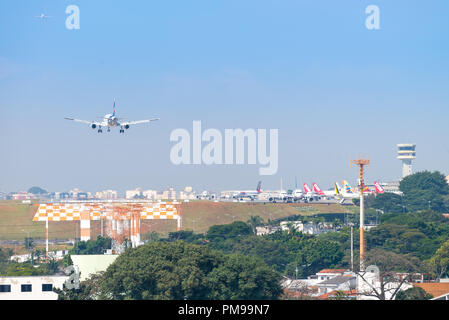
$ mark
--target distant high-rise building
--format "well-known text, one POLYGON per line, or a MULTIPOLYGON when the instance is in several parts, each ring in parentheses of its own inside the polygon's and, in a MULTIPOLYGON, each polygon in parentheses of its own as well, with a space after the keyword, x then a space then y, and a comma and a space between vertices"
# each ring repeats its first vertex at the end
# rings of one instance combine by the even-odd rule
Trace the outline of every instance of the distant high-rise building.
POLYGON ((104 190, 106 191, 96 192, 95 197, 98 199, 105 199, 109 200, 118 199, 118 192, 114 190, 104 190))
POLYGON ((416 149, 416 144, 399 144, 397 145, 398 149, 398 154, 397 159, 401 160, 402 162, 402 178, 404 178, 407 176, 412 174, 412 160, 416 159, 416 154, 415 147, 416 149))
POLYGON ((125 198, 128 199, 133 199, 143 197, 142 190, 141 188, 137 188, 134 190, 127 190, 125 194, 125 198))

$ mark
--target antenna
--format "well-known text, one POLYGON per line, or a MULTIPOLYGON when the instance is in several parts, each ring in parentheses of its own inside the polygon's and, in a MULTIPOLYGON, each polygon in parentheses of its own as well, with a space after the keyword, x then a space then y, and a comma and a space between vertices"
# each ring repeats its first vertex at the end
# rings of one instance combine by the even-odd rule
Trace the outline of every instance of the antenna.
POLYGON ((352 160, 351 163, 359 166, 359 183, 360 205, 360 270, 364 269, 365 242, 364 233, 364 195, 363 191, 364 189, 364 167, 369 165, 370 161, 368 158, 364 159, 365 158, 361 158, 356 160, 352 160))

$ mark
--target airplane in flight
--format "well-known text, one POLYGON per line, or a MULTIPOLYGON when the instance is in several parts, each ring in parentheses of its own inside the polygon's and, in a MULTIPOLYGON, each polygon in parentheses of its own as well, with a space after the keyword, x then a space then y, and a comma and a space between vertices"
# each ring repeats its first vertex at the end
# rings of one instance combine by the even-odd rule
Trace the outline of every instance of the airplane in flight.
POLYGON ((70 120, 83 123, 89 124, 92 129, 96 129, 98 126, 98 133, 102 133, 102 127, 107 128, 107 131, 110 132, 110 128, 120 127, 120 133, 123 133, 133 125, 145 123, 149 123, 149 122, 158 120, 161 118, 155 118, 146 120, 128 121, 123 121, 122 123, 123 118, 118 118, 115 113, 115 102, 114 100, 113 109, 113 114, 107 114, 103 117, 102 121, 93 121, 83 120, 72 118, 65 118, 66 120, 70 120))
POLYGON ((38 16, 34 16, 37 18, 44 19, 51 18, 51 16, 48 16, 43 13, 42 14, 38 16))

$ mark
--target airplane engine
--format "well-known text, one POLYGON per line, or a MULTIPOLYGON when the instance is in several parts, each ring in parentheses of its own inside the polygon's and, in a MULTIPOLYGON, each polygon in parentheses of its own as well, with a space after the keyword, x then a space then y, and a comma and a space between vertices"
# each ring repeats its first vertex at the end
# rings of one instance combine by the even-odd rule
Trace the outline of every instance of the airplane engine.
POLYGON ((96 127, 96 124, 92 124, 91 127, 93 129, 97 128, 96 127))
POLYGON ((129 125, 125 125, 124 127, 125 129, 129 129, 130 126, 129 125))

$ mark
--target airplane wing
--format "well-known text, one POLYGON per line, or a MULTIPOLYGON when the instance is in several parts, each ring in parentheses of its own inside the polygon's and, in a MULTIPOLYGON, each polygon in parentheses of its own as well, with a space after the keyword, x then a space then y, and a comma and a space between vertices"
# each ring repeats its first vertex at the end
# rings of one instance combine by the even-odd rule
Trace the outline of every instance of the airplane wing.
POLYGON ((67 117, 63 119, 70 120, 78 122, 85 123, 90 125, 95 124, 97 125, 101 125, 101 122, 93 121, 83 120, 71 118, 67 118, 67 117))
POLYGON ((145 123, 149 123, 149 122, 158 120, 161 118, 155 118, 146 120, 128 121, 126 122, 121 122, 119 125, 123 126, 130 125, 140 124, 145 123))

